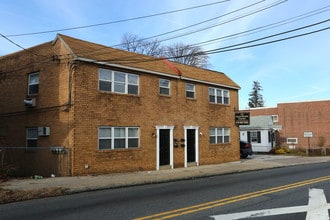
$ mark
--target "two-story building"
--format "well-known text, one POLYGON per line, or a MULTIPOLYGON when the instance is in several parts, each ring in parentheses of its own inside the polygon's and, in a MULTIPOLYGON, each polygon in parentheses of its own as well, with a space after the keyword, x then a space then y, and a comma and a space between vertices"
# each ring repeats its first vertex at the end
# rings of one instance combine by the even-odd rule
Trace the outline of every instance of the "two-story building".
POLYGON ((238 108, 238 94, 239 86, 223 73, 189 66, 162 59, 128 52, 58 34, 54 40, 19 52, 0 57, 0 146, 2 158, 2 166, 6 165, 14 168, 13 173, 17 175, 79 175, 164 169, 222 163, 239 160, 239 128, 235 126, 234 113, 238 108))

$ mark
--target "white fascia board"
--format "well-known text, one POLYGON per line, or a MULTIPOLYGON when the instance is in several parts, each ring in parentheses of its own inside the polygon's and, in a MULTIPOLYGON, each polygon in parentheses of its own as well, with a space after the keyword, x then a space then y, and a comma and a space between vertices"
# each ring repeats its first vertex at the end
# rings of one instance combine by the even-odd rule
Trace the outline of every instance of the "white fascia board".
POLYGON ((223 84, 215 83, 207 81, 190 78, 181 76, 177 76, 169 74, 159 72, 155 71, 148 70, 132 67, 130 67, 118 64, 111 64, 113 63, 99 61, 86 58, 79 57, 75 57, 74 61, 75 60, 80 61, 93 63, 107 66, 114 67, 131 70, 140 72, 152 74, 156 75, 161 76, 178 79, 188 80, 188 81, 200 83, 215 86, 220 87, 233 89, 237 90, 241 89, 238 87, 230 86, 223 84))
POLYGON ((74 59, 80 61, 93 63, 107 66, 120 68, 130 70, 146 73, 163 76, 173 78, 179 79, 180 77, 181 76, 177 76, 164 73, 148 70, 132 67, 130 67, 118 64, 114 64, 106 62, 99 61, 85 58, 78 57, 74 59))
POLYGON ((193 82, 195 82, 205 84, 211 85, 219 87, 228 88, 237 90, 241 89, 238 87, 230 86, 223 84, 215 83, 207 81, 195 79, 185 77, 181 77, 182 79, 187 80, 193 82))

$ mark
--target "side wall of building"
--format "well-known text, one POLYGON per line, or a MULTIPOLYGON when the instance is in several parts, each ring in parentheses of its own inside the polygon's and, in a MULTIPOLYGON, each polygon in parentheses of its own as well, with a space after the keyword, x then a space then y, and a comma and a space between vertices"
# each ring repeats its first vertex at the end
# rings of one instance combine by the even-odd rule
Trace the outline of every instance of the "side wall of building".
POLYGON ((286 145, 293 145, 287 143, 287 138, 297 138, 297 144, 295 144, 295 147, 302 148, 306 148, 309 146, 308 142, 308 138, 304 137, 304 132, 309 131, 313 133, 313 137, 309 139, 310 147, 330 147, 330 101, 315 101, 313 102, 285 103, 278 104, 279 119, 279 123, 283 125, 283 129, 280 133, 282 143, 286 145))
POLYGON ((70 148, 70 141, 71 119, 72 119, 67 110, 68 106, 69 88, 69 73, 66 59, 62 60, 57 56, 63 48, 58 44, 46 43, 28 50, 1 57, 0 74, 0 82, 1 86, 0 95, 0 142, 2 161, 2 166, 8 166, 12 168, 12 174, 22 176, 39 175, 50 176, 50 174, 61 175, 69 175, 70 148), (50 135, 42 136, 38 136, 36 140, 36 147, 32 148, 27 148, 27 128, 50 127, 50 135), (30 73, 39 73, 39 93, 32 95, 28 95, 28 82, 30 73), (35 107, 30 107, 24 105, 24 99, 35 99, 35 107), (67 148, 66 152, 59 153, 51 150, 55 147, 67 148))

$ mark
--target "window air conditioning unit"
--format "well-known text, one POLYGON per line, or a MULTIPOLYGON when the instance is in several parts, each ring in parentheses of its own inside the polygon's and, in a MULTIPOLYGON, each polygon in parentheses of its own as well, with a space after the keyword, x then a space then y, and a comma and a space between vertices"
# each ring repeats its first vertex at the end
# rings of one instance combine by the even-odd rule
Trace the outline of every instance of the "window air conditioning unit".
POLYGON ((28 98, 24 99, 24 105, 27 107, 35 107, 36 105, 36 99, 34 98, 28 98))
POLYGON ((50 134, 50 127, 38 127, 38 136, 49 136, 50 134))

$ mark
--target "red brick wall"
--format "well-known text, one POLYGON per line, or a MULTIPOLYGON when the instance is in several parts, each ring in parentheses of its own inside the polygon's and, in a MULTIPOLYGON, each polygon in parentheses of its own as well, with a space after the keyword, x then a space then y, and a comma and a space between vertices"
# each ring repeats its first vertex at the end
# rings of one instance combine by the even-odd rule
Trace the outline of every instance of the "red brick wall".
POLYGON ((311 147, 318 147, 321 138, 324 137, 326 141, 325 146, 329 147, 330 145, 330 105, 330 101, 313 101, 315 102, 310 102, 288 103, 278 104, 279 118, 279 124, 282 124, 284 128, 281 133, 281 137, 285 139, 289 137, 298 138, 298 147, 305 148, 308 146, 308 138, 304 138, 303 134, 306 131, 313 131, 313 138, 310 138, 310 143, 311 147))
POLYGON ((264 115, 278 115, 278 124, 283 126, 282 130, 279 131, 281 146, 288 146, 287 142, 287 138, 298 138, 298 144, 295 146, 299 148, 304 148, 308 147, 308 138, 304 138, 304 131, 313 131, 313 136, 310 140, 310 147, 319 147, 323 138, 325 141, 324 147, 330 147, 330 102, 329 100, 323 101, 297 102, 295 103, 279 103, 276 108, 267 108, 251 109, 251 116, 264 115))

